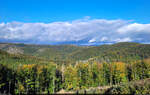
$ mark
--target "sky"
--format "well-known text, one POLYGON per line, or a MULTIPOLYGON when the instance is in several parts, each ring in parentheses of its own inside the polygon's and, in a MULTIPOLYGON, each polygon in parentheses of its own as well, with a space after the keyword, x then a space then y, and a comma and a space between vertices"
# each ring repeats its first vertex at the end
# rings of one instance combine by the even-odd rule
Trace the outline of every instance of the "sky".
POLYGON ((110 44, 120 42, 131 42, 150 43, 150 0, 0 0, 0 42, 7 42, 39 44, 70 44, 89 45, 110 44))

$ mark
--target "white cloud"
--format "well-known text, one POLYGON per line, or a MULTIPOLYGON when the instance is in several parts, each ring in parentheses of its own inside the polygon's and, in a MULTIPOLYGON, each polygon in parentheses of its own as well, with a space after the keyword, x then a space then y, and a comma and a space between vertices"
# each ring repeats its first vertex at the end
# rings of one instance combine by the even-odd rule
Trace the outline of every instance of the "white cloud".
POLYGON ((115 20, 95 19, 91 19, 88 16, 83 19, 75 20, 71 22, 63 22, 43 23, 23 23, 19 22, 1 23, 0 26, 0 41, 7 40, 14 42, 18 41, 19 42, 38 43, 46 43, 46 44, 67 42, 87 44, 90 43, 95 43, 105 42, 109 43, 116 42, 136 41, 145 42, 150 42, 150 24, 145 24, 133 23, 128 21, 122 20, 115 20))
POLYGON ((118 38, 113 41, 118 42, 131 42, 132 40, 128 37, 126 38, 121 38, 123 39, 119 38, 118 38))
POLYGON ((3 27, 5 24, 4 23, 0 23, 0 27, 3 27))
POLYGON ((106 41, 109 39, 106 37, 102 37, 100 40, 101 42, 106 41))
POLYGON ((89 39, 89 43, 95 42, 96 40, 94 38, 90 40, 89 39))
POLYGON ((118 33, 122 33, 133 32, 150 32, 150 27, 149 29, 150 25, 150 24, 144 24, 132 23, 134 24, 129 24, 122 27, 117 30, 118 33))

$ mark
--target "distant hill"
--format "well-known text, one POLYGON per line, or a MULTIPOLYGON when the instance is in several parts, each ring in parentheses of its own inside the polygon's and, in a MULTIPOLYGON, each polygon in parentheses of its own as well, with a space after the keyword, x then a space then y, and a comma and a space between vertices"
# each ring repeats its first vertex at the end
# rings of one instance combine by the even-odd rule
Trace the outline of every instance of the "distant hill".
POLYGON ((84 46, 66 45, 33 45, 21 44, 3 43, 0 44, 0 49, 12 54, 22 54, 27 55, 40 57, 45 58, 51 60, 69 60, 74 61, 83 60, 87 60, 91 58, 95 59, 93 60, 104 61, 126 61, 134 59, 140 59, 150 57, 150 45, 148 44, 131 43, 127 42, 121 42, 123 43, 119 43, 111 45, 90 46, 84 46))
POLYGON ((80 49, 81 51, 83 47, 79 47, 71 45, 35 45, 19 44, 5 43, 1 43, 0 45, 0 49, 9 52, 7 53, 15 54, 19 54, 17 53, 21 54, 30 55, 34 56, 41 57, 49 59, 64 59, 68 54, 78 50, 80 49))
POLYGON ((4 64, 8 65, 9 63, 9 66, 15 66, 16 68, 17 65, 26 64, 35 64, 42 63, 42 64, 46 63, 50 63, 50 61, 40 58, 39 58, 32 56, 28 56, 21 54, 10 54, 4 51, 0 50, 0 64, 4 64))
POLYGON ((150 46, 149 44, 145 44, 133 43, 123 42, 125 43, 119 43, 111 45, 104 45, 92 47, 77 51, 71 54, 70 57, 75 59, 78 60, 85 60, 90 58, 94 58, 94 60, 104 61, 102 60, 109 61, 126 61, 130 60, 141 59, 150 57, 150 46))

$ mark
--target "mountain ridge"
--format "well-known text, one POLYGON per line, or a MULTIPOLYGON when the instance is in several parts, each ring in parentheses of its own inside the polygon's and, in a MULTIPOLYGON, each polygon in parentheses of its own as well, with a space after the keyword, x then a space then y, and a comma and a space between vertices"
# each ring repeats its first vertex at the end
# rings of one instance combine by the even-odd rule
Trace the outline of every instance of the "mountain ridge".
POLYGON ((90 58, 95 58, 95 56, 98 60, 103 58, 104 59, 110 59, 119 58, 115 60, 121 59, 120 58, 121 56, 124 57, 120 60, 122 61, 122 59, 126 60, 128 56, 132 57, 130 59, 137 57, 140 58, 146 58, 150 56, 150 44, 145 44, 126 42, 121 42, 119 43, 118 43, 110 45, 90 46, 85 46, 67 45, 36 45, 22 44, 4 43, 0 43, 0 49, 5 51, 9 53, 16 54, 22 54, 32 56, 40 57, 45 58, 51 60, 62 60, 60 61, 68 60, 72 61, 87 60, 90 58), (115 56, 114 58, 112 57, 115 56))

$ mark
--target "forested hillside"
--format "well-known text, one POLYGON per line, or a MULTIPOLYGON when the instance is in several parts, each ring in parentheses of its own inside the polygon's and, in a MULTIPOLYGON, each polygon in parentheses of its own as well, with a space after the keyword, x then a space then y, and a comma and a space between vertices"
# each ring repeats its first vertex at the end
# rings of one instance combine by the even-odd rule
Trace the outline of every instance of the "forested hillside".
MULTIPOLYGON (((23 94, 45 94, 56 93, 60 91, 60 90, 64 90, 68 92, 80 93, 80 91, 88 89, 92 87, 100 87, 107 86, 120 85, 120 86, 115 87, 106 92, 105 91, 102 93, 116 93, 135 94, 138 90, 138 94, 143 94, 140 88, 135 89, 131 89, 133 91, 130 91, 130 88, 125 92, 121 89, 125 89, 126 85, 121 85, 122 84, 127 84, 133 81, 135 81, 150 78, 150 45, 145 44, 131 43, 117 43, 119 44, 96 46, 91 46, 85 47, 69 45, 57 46, 28 45, 22 44, 1 44, 0 49, 1 47, 0 54, 0 93, 23 94), (50 51, 45 52, 49 49, 50 51)), ((146 90, 144 94, 148 94, 150 90, 148 83, 145 87, 146 90)), ((101 92, 96 92, 99 93, 101 92)))
MULTIPOLYGON (((19 92, 26 94, 30 92, 31 93, 40 92, 41 89, 49 89, 50 91, 50 88, 45 88, 51 86, 47 86, 48 84, 52 84, 53 83, 51 79, 49 78, 53 78, 55 73, 56 65, 55 66, 54 62, 50 62, 44 59, 38 58, 32 56, 28 56, 20 54, 8 54, 7 52, 3 51, 0 50, 0 94, 5 93, 14 94, 21 93, 19 92), (37 84, 39 80, 41 82, 45 85, 37 84), (35 85, 37 89, 37 85, 39 89, 35 90, 35 85), (42 74, 38 74, 43 71, 44 74, 42 74), (46 78, 45 76, 46 76, 45 74, 48 74, 46 78), (37 71, 40 70, 42 71, 37 71), (52 73, 53 75, 50 74, 52 73), (41 75, 41 79, 40 77, 41 75), (40 85, 40 89, 39 87, 40 85), (48 81, 45 81, 46 80, 48 81)), ((51 87, 51 91, 53 90, 52 85, 51 87)))
POLYGON ((10 44, 6 43, 0 44, 0 49, 1 49, 8 52, 9 53, 18 54, 22 54, 35 56, 45 58, 51 60, 60 61, 64 61, 64 60, 68 61, 72 61, 87 60, 91 58, 95 59, 93 60, 104 61, 111 61, 109 62, 116 61, 121 61, 126 62, 134 60, 138 60, 142 59, 147 58, 150 56, 150 45, 148 44, 142 44, 134 43, 122 42, 124 43, 119 43, 111 45, 92 46, 84 46, 66 45, 35 45, 17 44, 10 44))
POLYGON ((125 61, 125 62, 134 59, 132 60, 139 59, 148 58, 150 55, 150 45, 146 44, 131 43, 127 43, 128 42, 124 43, 120 43, 111 45, 106 45, 98 46, 87 48, 83 50, 80 50, 76 52, 71 54, 71 57, 77 60, 86 60, 86 59, 95 57, 97 60, 102 61, 125 61))
POLYGON ((15 54, 21 54, 30 55, 34 56, 41 57, 52 60, 64 60, 69 56, 67 55, 78 50, 81 50, 87 47, 80 47, 73 45, 53 45, 55 46, 51 45, 35 45, 19 44, 3 43, 0 44, 0 49, 1 49, 8 52, 8 53, 15 54))

